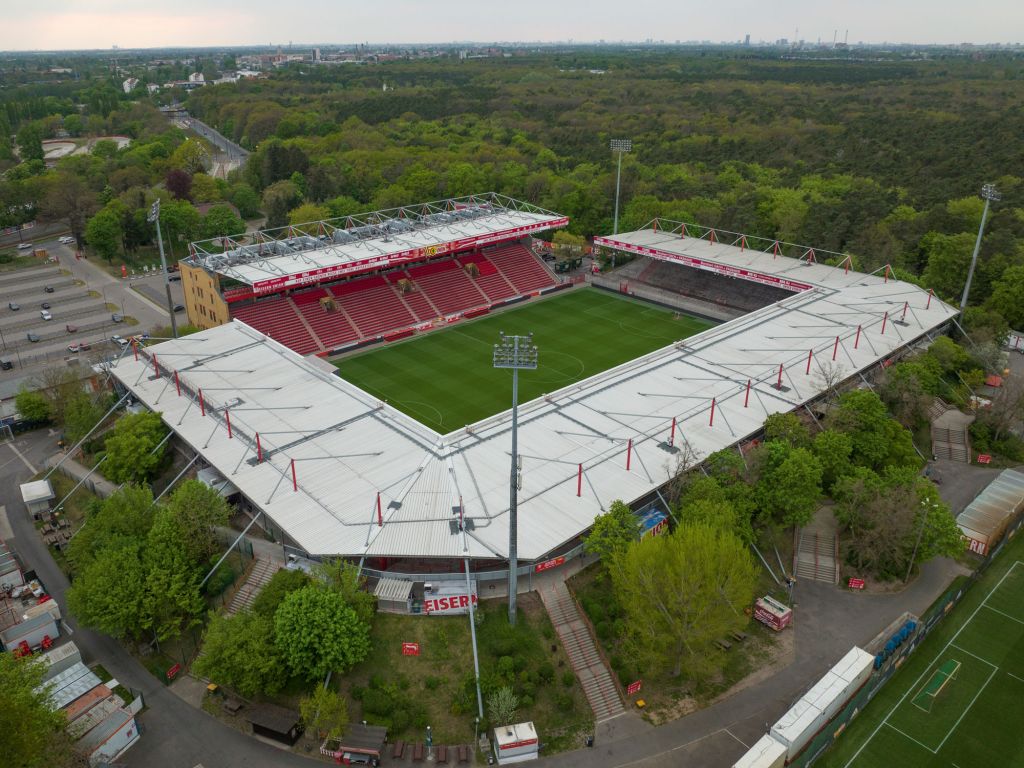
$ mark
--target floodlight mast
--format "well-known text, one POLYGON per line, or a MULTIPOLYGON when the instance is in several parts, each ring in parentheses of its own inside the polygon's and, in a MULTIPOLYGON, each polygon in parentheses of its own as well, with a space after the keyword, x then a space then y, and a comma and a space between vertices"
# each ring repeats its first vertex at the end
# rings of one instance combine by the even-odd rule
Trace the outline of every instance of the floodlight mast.
POLYGON ((982 216, 969 270, 960 305, 961 316, 966 308, 974 272, 979 254, 983 234, 990 202, 999 201, 1001 196, 992 184, 984 184, 981 191, 981 196, 985 201, 982 216))
POLYGON ((509 601, 508 616, 510 625, 515 625, 516 618, 517 574, 517 495, 521 466, 519 460, 517 440, 518 416, 518 370, 523 369, 532 370, 538 367, 538 349, 533 343, 531 334, 524 336, 506 336, 502 331, 499 343, 494 345, 493 356, 493 367, 512 370, 512 441, 510 483, 509 534, 509 572, 508 585, 509 601))
POLYGON ((618 154, 616 185, 615 207, 613 227, 613 234, 617 234, 618 230, 618 223, 620 192, 621 169, 622 163, 622 154, 631 152, 632 148, 631 139, 610 139, 610 149, 618 154))
POLYGON ((166 260, 163 245, 160 224, 160 201, 158 198, 152 205, 150 212, 147 217, 147 221, 156 224, 159 252, 163 274, 168 309, 173 338, 177 338, 176 318, 174 312, 166 260))

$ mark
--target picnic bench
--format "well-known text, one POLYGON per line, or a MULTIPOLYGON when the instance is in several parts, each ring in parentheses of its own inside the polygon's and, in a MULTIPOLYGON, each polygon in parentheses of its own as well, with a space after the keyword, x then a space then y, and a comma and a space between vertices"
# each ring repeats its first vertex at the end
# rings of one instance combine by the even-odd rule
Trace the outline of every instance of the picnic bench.
POLYGON ((396 759, 400 759, 404 756, 405 743, 404 741, 398 740, 393 744, 392 751, 392 758, 396 759))
POLYGON ((727 640, 723 639, 715 639, 714 644, 722 650, 727 651, 731 649, 732 645, 727 640))
POLYGON ((424 744, 421 742, 417 742, 413 748, 412 760, 415 762, 419 762, 423 761, 424 757, 424 744))
POLYGON ((446 764, 448 761, 448 750, 447 746, 443 745, 439 745, 436 749, 436 762, 439 764, 446 764))
POLYGON ((238 712, 244 705, 243 701, 232 697, 228 697, 222 703, 222 709, 226 712, 233 715, 238 713, 238 712))
POLYGON ((748 635, 741 631, 731 631, 730 636, 737 642, 742 642, 747 639, 748 635))
POLYGON ((459 745, 457 748, 457 758, 459 763, 468 763, 470 759, 470 748, 466 745, 459 745))

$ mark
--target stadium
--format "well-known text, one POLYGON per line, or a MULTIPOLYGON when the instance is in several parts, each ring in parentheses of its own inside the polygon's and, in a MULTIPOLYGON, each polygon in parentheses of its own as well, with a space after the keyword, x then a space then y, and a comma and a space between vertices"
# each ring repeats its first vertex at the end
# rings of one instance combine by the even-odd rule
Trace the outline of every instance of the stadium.
POLYGON ((568 224, 564 216, 492 193, 192 245, 181 267, 190 320, 204 331, 126 353, 111 368, 119 383, 162 419, 241 498, 241 506, 297 555, 353 557, 369 571, 455 577, 466 570, 498 580, 508 559, 511 443, 510 373, 492 370, 491 351, 500 331, 535 334, 540 364, 534 376, 524 371, 518 430, 518 554, 524 574, 555 565, 578 551, 581 538, 612 500, 622 499, 638 510, 653 503, 665 510, 662 490, 681 470, 697 466, 710 453, 756 439, 768 414, 808 407, 841 382, 862 379, 949 324, 957 312, 921 287, 894 279, 888 267, 869 275, 853 271, 848 256, 659 219, 636 231, 594 238, 595 247, 636 257, 611 275, 561 278, 535 254, 530 236, 568 224))

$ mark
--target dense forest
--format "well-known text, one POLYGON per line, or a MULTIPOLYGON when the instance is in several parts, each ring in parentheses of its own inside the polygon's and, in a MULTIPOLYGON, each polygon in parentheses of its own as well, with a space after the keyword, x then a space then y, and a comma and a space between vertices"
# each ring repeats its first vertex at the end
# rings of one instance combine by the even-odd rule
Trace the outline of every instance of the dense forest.
MULTIPOLYGON (((621 228, 634 228, 662 216, 854 254, 858 268, 870 271, 890 262, 903 277, 918 279, 948 298, 959 298, 981 214, 980 186, 993 182, 1003 197, 991 209, 971 302, 998 311, 1011 326, 1024 326, 1024 193, 1021 166, 1024 125, 1024 57, 1005 54, 790 60, 732 49, 718 51, 596 48, 461 61, 449 58, 328 67, 294 64, 258 80, 196 89, 187 98, 189 111, 253 151, 248 165, 225 181, 206 177, 209 159, 180 150, 185 134, 160 122, 153 106, 162 96, 123 96, 110 77, 57 86, 28 85, 0 91, 0 121, 9 163, 68 120, 80 135, 123 131, 137 141, 105 158, 71 158, 50 171, 24 162, 8 170, 0 188, 6 210, 60 217, 61 205, 45 204, 45 178, 70 173, 97 195, 88 217, 108 213, 89 241, 111 259, 153 239, 138 211, 155 195, 176 203, 178 239, 223 233, 239 226, 221 210, 210 225, 189 210, 192 203, 230 201, 245 218, 264 213, 270 226, 491 190, 521 198, 570 216, 572 232, 588 236, 611 231, 616 167, 607 140, 630 137, 634 150, 623 159, 621 228)), ((974 315, 997 329, 1003 322, 974 315)))

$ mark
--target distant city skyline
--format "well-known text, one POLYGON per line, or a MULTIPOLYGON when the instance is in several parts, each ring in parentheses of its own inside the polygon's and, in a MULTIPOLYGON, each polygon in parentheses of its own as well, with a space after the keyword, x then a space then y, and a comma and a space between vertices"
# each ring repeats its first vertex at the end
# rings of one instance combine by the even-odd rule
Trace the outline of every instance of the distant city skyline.
POLYGON ((460 0, 434 4, 404 0, 393 0, 386 4, 307 0, 291 4, 265 0, 251 0, 242 6, 222 0, 181 0, 172 4, 147 6, 115 0, 55 0, 42 6, 13 2, 0 13, 0 50, 17 51, 128 48, 201 47, 304 44, 442 44, 455 42, 592 42, 685 41, 741 42, 749 34, 751 44, 781 40, 831 43, 835 34, 840 42, 848 34, 849 43, 974 44, 1019 42, 1024 36, 1024 4, 1017 0, 994 0, 966 8, 962 2, 907 0, 897 3, 869 0, 853 5, 794 0, 781 6, 748 0, 696 0, 683 6, 664 0, 640 0, 623 6, 603 0, 555 2, 521 0, 501 6, 460 0))

